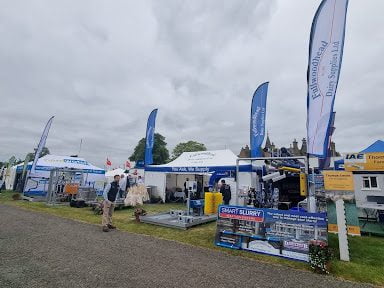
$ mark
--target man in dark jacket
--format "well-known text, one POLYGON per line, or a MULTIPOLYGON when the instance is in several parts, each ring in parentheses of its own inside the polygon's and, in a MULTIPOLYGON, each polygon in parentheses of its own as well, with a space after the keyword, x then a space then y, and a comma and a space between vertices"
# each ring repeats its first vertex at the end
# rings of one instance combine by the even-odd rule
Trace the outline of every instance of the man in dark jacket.
POLYGON ((115 175, 114 177, 114 181, 108 184, 105 189, 103 195, 104 199, 103 206, 102 225, 104 233, 109 231, 109 229, 115 229, 116 227, 112 225, 112 218, 115 206, 115 202, 118 194, 120 190, 119 182, 120 180, 120 175, 115 175))
POLYGON ((221 193, 223 197, 223 201, 225 205, 229 205, 229 203, 231 199, 231 191, 230 186, 226 184, 224 178, 221 182, 220 193, 221 193))

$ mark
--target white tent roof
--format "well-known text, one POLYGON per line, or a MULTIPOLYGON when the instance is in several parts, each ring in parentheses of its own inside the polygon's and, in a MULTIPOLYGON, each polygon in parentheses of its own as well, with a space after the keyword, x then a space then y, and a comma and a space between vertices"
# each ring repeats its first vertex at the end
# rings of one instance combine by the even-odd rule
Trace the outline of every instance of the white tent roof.
MULTIPOLYGON (((39 170, 39 167, 48 167, 65 168, 69 168, 85 170, 105 170, 103 169, 95 166, 86 161, 85 159, 77 157, 63 156, 53 155, 49 154, 42 157, 38 159, 36 166, 36 170, 39 170)), ((32 162, 28 162, 29 170, 32 163, 32 162)), ((19 165, 13 167, 16 167, 23 166, 23 164, 19 164, 19 165)), ((42 169, 45 170, 47 169, 42 169)))
POLYGON ((171 162, 163 165, 158 165, 155 167, 202 167, 225 166, 232 166, 236 165, 237 156, 230 150, 225 150, 202 151, 196 152, 185 152, 181 154, 178 158, 171 162))
POLYGON ((105 176, 108 177, 115 177, 113 176, 118 175, 125 174, 125 170, 121 168, 117 168, 109 171, 106 171, 105 176))

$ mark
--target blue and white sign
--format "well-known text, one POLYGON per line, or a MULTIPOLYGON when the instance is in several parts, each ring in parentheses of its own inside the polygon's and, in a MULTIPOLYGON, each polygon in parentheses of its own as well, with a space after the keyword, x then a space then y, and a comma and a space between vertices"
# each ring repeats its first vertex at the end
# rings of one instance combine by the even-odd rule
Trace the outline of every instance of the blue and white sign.
POLYGON ((145 155, 145 165, 149 165, 153 163, 153 150, 154 144, 155 124, 158 109, 154 109, 150 114, 148 118, 147 125, 146 136, 145 155))
POLYGON ((328 146, 331 120, 332 116, 335 96, 337 88, 342 60, 344 43, 346 16, 348 0, 323 0, 320 5, 314 17, 311 30, 309 53, 309 61, 307 74, 308 80, 307 109, 307 136, 308 154, 325 158, 328 146))
POLYGON ((258 157, 262 156, 261 153, 261 146, 265 136, 265 129, 266 107, 266 103, 268 90, 268 86, 269 82, 265 82, 258 87, 253 96, 251 110, 250 133, 250 147, 251 157, 258 157))
POLYGON ((295 211, 245 207, 225 205, 219 206, 216 237, 216 245, 234 249, 245 250, 288 258, 304 261, 308 261, 309 243, 313 240, 327 242, 327 218, 325 213, 310 213, 295 211))
POLYGON ((264 211, 260 209, 250 209, 245 207, 227 206, 220 206, 219 209, 219 217, 221 218, 225 218, 241 220, 260 222, 264 222, 264 211))

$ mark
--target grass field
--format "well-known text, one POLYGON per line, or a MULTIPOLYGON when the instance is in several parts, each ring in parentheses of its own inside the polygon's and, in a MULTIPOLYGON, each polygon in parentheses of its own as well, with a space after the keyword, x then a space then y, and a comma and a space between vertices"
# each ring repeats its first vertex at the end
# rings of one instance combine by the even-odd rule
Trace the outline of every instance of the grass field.
MULTIPOLYGON (((114 223, 119 230, 140 234, 148 235, 159 238, 176 241, 210 249, 220 250, 232 255, 236 255, 251 258, 260 261, 289 266, 298 269, 302 269, 309 270, 309 266, 305 263, 264 255, 248 252, 221 248, 214 246, 214 237, 216 228, 216 224, 212 223, 192 228, 186 231, 141 223, 137 223, 133 214, 133 209, 123 209, 121 210, 116 210, 114 216, 114 223)), ((384 238, 374 237, 350 237, 349 239, 351 262, 345 262, 337 260, 338 252, 338 240, 336 235, 329 234, 329 241, 330 245, 335 251, 336 258, 331 262, 331 274, 337 277, 349 280, 370 283, 377 285, 384 286, 384 238)), ((94 224, 100 224, 101 220, 101 215, 95 215, 90 208, 84 208, 78 209, 60 205, 54 206, 48 206, 44 203, 40 203, 23 201, 14 201, 11 197, 13 193, 9 191, 0 194, 0 203, 19 207, 27 209, 94 224)), ((142 206, 148 213, 153 214, 175 208, 184 209, 184 204, 148 204, 142 206)))

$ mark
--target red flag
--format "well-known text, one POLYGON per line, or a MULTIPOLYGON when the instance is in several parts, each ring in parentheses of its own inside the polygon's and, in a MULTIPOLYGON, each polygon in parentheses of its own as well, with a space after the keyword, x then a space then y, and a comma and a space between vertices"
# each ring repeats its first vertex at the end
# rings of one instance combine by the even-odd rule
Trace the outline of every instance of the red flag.
POLYGON ((107 158, 106 164, 107 166, 111 166, 112 165, 111 161, 107 158))
POLYGON ((131 165, 130 161, 126 161, 126 166, 127 168, 131 168, 131 165))

